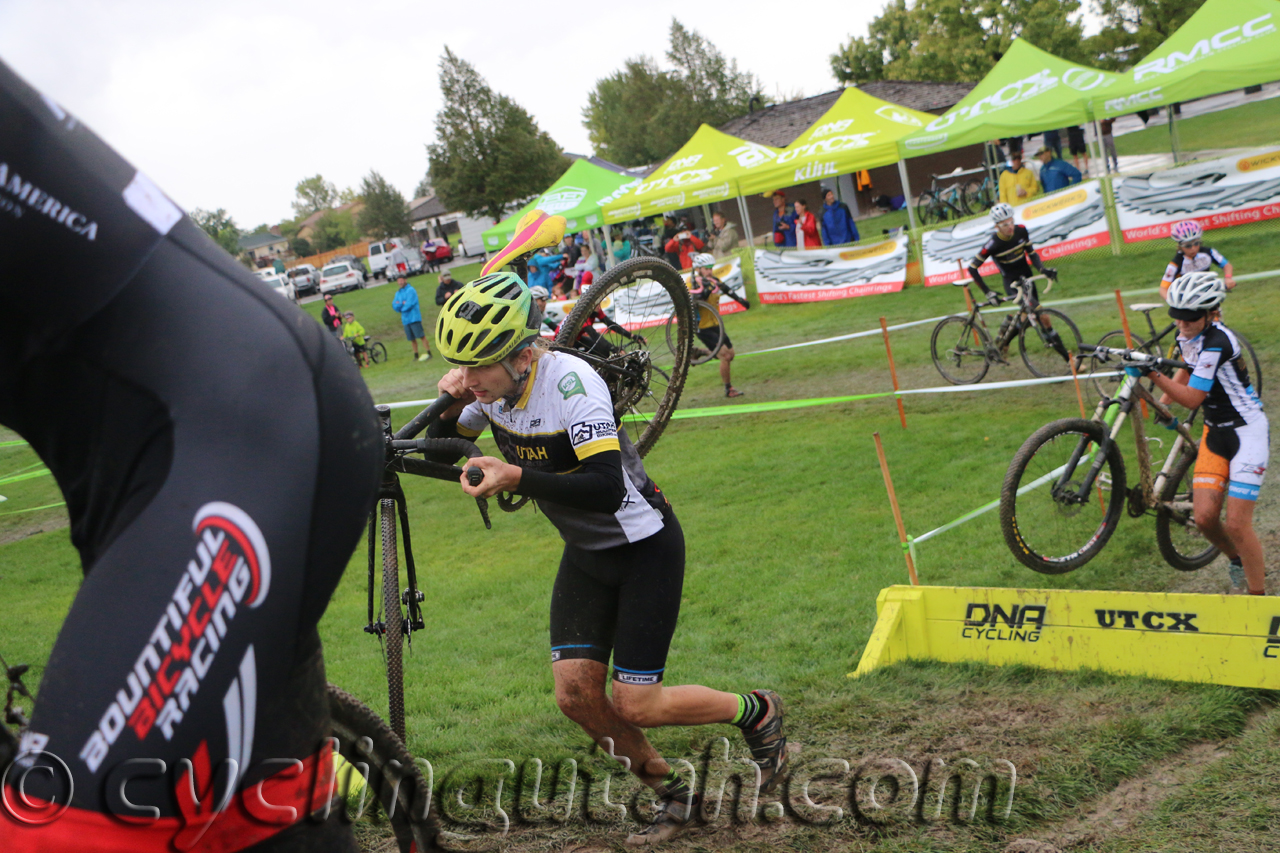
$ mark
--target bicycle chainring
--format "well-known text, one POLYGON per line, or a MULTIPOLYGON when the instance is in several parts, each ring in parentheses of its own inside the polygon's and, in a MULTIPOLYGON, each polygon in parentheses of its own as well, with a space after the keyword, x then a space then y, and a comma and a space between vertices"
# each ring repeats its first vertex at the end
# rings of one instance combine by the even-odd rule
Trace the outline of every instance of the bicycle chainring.
POLYGON ((620 416, 628 411, 640 401, 648 391, 652 371, 648 352, 643 350, 625 353, 613 360, 621 370, 618 374, 611 374, 607 382, 614 404, 615 416, 620 416))
POLYGON ((1147 513, 1148 507, 1145 497, 1144 489, 1141 484, 1137 484, 1128 490, 1127 499, 1127 511, 1130 517, 1136 518, 1141 517, 1147 513))

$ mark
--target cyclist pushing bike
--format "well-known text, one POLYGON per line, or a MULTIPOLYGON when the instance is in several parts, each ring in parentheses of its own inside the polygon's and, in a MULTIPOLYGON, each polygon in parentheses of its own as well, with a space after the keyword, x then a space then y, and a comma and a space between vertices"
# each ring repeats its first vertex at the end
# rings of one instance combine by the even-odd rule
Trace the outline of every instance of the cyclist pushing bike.
POLYGON ((1203 228, 1196 220, 1185 220, 1174 224, 1171 228, 1170 236, 1178 246, 1178 250, 1167 266, 1160 285, 1162 297, 1166 297, 1172 283, 1178 278, 1186 274, 1210 271, 1214 264, 1223 270, 1226 291, 1234 290, 1235 284, 1232 265, 1225 256, 1212 247, 1202 246, 1203 228))
POLYGON ((654 822, 626 839, 629 846, 659 842, 679 832, 700 811, 700 798, 651 746, 642 729, 660 726, 732 723, 742 730, 760 771, 761 790, 769 791, 778 783, 787 761, 782 700, 769 689, 736 695, 694 685, 664 685, 664 667, 679 612, 685 560, 684 536, 668 497, 652 482, 626 433, 619 429, 608 387, 585 360, 568 352, 550 351, 539 341, 530 292, 516 274, 495 272, 470 283, 445 303, 435 331, 441 354, 455 367, 439 381, 439 391, 459 399, 431 429, 431 435, 473 437, 490 428, 504 459, 478 456, 465 464, 483 471, 483 480, 473 487, 463 475, 462 489, 477 498, 509 492, 534 498, 566 542, 550 605, 551 658, 557 706, 597 742, 612 741, 612 753, 659 797, 654 822), (612 658, 612 691, 605 692, 612 658))
MULTIPOLYGON (((1167 291, 1168 312, 1178 327, 1178 343, 1183 361, 1194 366, 1193 371, 1179 370, 1171 379, 1154 370, 1149 375, 1163 393, 1162 403, 1170 400, 1190 409, 1204 406, 1204 429, 1195 466, 1193 500, 1195 522, 1202 534, 1231 558, 1229 571, 1233 587, 1257 595, 1264 595, 1265 567, 1262 547, 1253 528, 1253 514, 1269 455, 1269 425, 1262 403, 1253 389, 1237 335, 1220 322, 1219 310, 1227 292, 1223 281, 1213 272, 1191 272, 1175 279, 1167 291), (1226 495, 1226 520, 1221 520, 1224 491, 1226 495)), ((1128 365, 1126 373, 1141 376, 1142 369, 1128 365)))
MULTIPOLYGON (((732 343, 727 334, 719 335, 719 321, 710 310, 699 307, 697 336, 708 349, 710 356, 719 360, 721 380, 724 384, 726 398, 743 397, 743 393, 732 386, 730 365, 735 355, 732 343)), ((714 305, 720 293, 725 293, 737 299, 712 271, 715 265, 715 258, 707 253, 699 253, 692 258, 693 267, 690 282, 691 294, 694 300, 714 305)))
MULTIPOLYGON (((1013 207, 1006 203, 999 203, 991 208, 990 215, 997 229, 969 263, 968 274, 983 292, 991 305, 997 305, 1003 300, 988 288, 979 271, 984 262, 989 258, 994 261, 1002 276, 1006 295, 1012 297, 1016 296, 1015 284, 1033 276, 1032 268, 1056 281, 1057 270, 1043 265, 1031 241, 1028 230, 1024 225, 1015 224, 1013 207)), ((1025 296, 1027 309, 1038 306, 1038 291, 1032 282, 1023 286, 1029 289, 1025 296)), ((1049 340, 1050 345, 1066 360, 1071 356, 1058 336, 1054 333, 1049 340)), ((1052 330, 1050 318, 1042 313, 1039 320, 1045 329, 1052 330)))
MULTIPOLYGON (((147 179, 80 123, 0 65, 0 296, 25 322, 0 341, 0 422, 19 433, 50 469, 64 495, 85 578, 47 661, 31 721, 1 789, 0 847, 5 853, 96 850, 350 851, 355 844, 349 825, 337 819, 314 822, 307 816, 329 807, 333 754, 327 739, 332 729, 317 625, 357 542, 377 490, 382 453, 372 400, 340 342, 275 295, 218 247, 147 179), (45 257, 60 257, 74 273, 49 277, 45 257)), ((0 725, 0 765, 9 756, 0 725)))

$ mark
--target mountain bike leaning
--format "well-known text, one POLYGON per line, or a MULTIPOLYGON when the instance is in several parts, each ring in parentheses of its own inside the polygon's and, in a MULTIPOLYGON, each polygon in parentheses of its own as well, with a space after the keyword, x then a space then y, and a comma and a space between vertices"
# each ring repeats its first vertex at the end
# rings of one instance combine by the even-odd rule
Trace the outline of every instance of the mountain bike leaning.
MULTIPOLYGON (((1008 364, 1008 350, 1016 336, 1023 361, 1033 375, 1040 378, 1069 375, 1072 356, 1082 341, 1074 321, 1058 310, 1041 306, 1038 301, 1029 299, 1036 281, 1047 281, 1044 294, 1050 291, 1057 278, 1042 274, 1014 281, 1011 285, 1017 295, 1010 297, 993 294, 983 302, 974 301, 968 315, 953 315, 942 320, 934 329, 931 339, 931 356, 936 368, 946 381, 957 385, 978 383, 984 377, 992 364, 1008 364), (1015 303, 1015 310, 1005 317, 993 341, 980 310, 983 304, 996 305, 1005 302, 1015 303)), ((969 282, 953 282, 962 288, 968 286, 969 282)))
MULTIPOLYGON (((1200 533, 1195 524, 1192 501, 1192 473, 1198 446, 1186 423, 1182 423, 1144 387, 1138 376, 1125 374, 1114 398, 1101 399, 1091 419, 1067 418, 1047 424, 1031 434, 1011 460, 1000 494, 1000 521, 1005 540, 1014 556, 1027 567, 1045 574, 1063 574, 1084 565, 1105 547, 1126 508, 1131 517, 1155 514, 1157 540, 1162 556, 1174 568, 1186 571, 1202 568, 1216 558, 1219 550, 1200 533), (1153 469, 1150 445, 1141 416, 1132 418, 1139 473, 1137 483, 1129 489, 1118 435, 1140 400, 1176 432, 1170 449, 1159 469, 1153 469)), ((1155 369, 1188 369, 1182 361, 1154 357, 1141 351, 1081 345, 1081 355, 1110 363, 1140 367, 1142 373, 1155 369)))

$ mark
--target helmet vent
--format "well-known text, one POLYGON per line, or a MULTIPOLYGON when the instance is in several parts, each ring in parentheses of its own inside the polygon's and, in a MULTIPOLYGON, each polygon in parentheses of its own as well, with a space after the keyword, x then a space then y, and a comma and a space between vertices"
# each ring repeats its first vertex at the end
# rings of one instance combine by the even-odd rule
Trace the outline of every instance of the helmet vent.
POLYGON ((498 335, 481 351, 476 354, 477 360, 484 360, 501 351, 513 335, 513 330, 505 330, 498 335))
POLYGON ((477 333, 474 339, 471 343, 472 347, 480 347, 483 342, 489 335, 492 330, 489 328, 485 328, 477 333))
POLYGON ((500 307, 496 314, 491 318, 490 322, 494 325, 498 325, 510 310, 509 306, 504 305, 500 307))
POLYGON ((466 351, 473 333, 469 332, 461 338, 456 348, 459 353, 462 353, 466 351))
POLYGON ((518 299, 524 290, 523 286, 517 282, 512 282, 508 288, 501 293, 496 295, 495 298, 510 300, 518 299))

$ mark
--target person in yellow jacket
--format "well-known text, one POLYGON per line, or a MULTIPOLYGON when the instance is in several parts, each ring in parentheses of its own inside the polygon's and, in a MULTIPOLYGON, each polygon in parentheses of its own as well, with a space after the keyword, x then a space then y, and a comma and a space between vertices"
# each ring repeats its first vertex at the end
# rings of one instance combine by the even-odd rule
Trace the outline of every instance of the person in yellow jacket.
POLYGON ((355 319, 354 312, 348 311, 344 313, 343 336, 343 341, 350 341, 356 362, 361 369, 369 365, 366 343, 367 335, 363 326, 355 319))
POLYGON ((1011 168, 1000 174, 999 183, 999 197, 1001 202, 1013 205, 1021 204, 1042 193, 1042 189, 1038 179, 1033 171, 1022 163, 1022 155, 1020 151, 1011 155, 1011 168))

